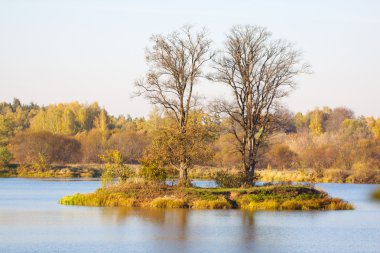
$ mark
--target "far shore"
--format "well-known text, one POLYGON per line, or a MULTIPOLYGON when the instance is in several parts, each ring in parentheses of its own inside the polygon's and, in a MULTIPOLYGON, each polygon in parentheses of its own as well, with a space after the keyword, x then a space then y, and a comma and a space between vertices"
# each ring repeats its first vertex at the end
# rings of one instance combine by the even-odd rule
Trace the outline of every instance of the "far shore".
MULTIPOLYGON (((321 172, 321 170, 309 169, 280 170, 272 169, 257 169, 258 181, 265 182, 299 182, 322 183, 345 183, 368 184, 380 184, 380 178, 373 178, 365 180, 358 178, 344 170, 335 168, 325 169, 321 172)), ((77 178, 86 179, 98 179, 101 177, 104 164, 78 164, 56 165, 52 165, 51 169, 43 171, 33 169, 32 166, 28 165, 10 164, 12 165, 0 167, 0 178, 7 178, 11 177, 22 178, 69 178, 73 179, 77 178)), ((189 171, 190 178, 200 180, 214 180, 217 172, 226 171, 234 175, 240 171, 236 168, 209 167, 205 166, 196 166, 189 171)), ((137 173, 141 165, 136 164, 127 164, 137 173)))

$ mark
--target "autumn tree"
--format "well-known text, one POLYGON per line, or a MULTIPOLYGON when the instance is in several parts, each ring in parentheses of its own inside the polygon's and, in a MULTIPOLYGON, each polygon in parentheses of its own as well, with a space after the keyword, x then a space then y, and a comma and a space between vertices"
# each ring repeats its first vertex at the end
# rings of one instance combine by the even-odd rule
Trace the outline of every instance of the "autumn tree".
POLYGON ((8 165, 11 160, 13 159, 13 155, 12 154, 8 149, 6 146, 0 146, 0 166, 7 165, 8 165))
POLYGON ((343 107, 339 107, 333 109, 328 116, 328 118, 326 121, 326 128, 325 126, 326 131, 331 132, 335 132, 339 131, 340 127, 342 123, 345 119, 351 119, 355 116, 354 115, 353 111, 347 108, 343 107))
POLYGON ((60 135, 56 135, 49 132, 27 132, 16 135, 10 143, 10 149, 14 157, 16 162, 29 164, 30 163, 38 163, 41 159, 47 164, 54 163, 65 164, 79 161, 81 155, 80 150, 80 143, 74 139, 60 135))
POLYGON ((97 130, 100 131, 100 132, 102 136, 102 143, 104 147, 106 144, 106 142, 109 136, 109 118, 106 111, 103 109, 95 119, 94 121, 94 125, 97 130))
POLYGON ((287 145, 280 144, 276 144, 275 146, 274 144, 266 155, 269 164, 275 168, 280 169, 289 169, 293 167, 294 167, 295 163, 297 163, 297 154, 290 149, 287 145))
POLYGON ((81 162, 86 163, 100 163, 101 160, 98 155, 104 153, 107 149, 106 145, 105 147, 104 145, 103 138, 101 131, 98 130, 100 129, 92 129, 91 131, 78 134, 75 138, 80 142, 81 146, 81 162))
POLYGON ((296 113, 293 119, 296 129, 297 133, 304 132, 308 131, 309 127, 308 122, 309 119, 308 119, 307 115, 303 115, 301 112, 297 112, 299 113, 296 113))
POLYGON ((138 89, 138 95, 144 95, 152 104, 159 105, 174 117, 176 124, 174 136, 178 138, 177 148, 176 152, 179 152, 178 165, 180 185, 188 185, 188 171, 193 165, 191 157, 186 147, 187 143, 193 141, 188 139, 192 136, 188 134, 189 122, 189 116, 191 112, 197 105, 197 98, 194 93, 194 86, 203 75, 203 70, 205 63, 211 59, 213 55, 210 51, 211 42, 207 37, 205 29, 195 33, 191 27, 187 26, 168 35, 155 35, 151 37, 152 45, 146 52, 146 60, 149 66, 145 79, 135 82, 138 89))
POLYGON ((311 133, 315 135, 319 135, 323 133, 324 132, 323 123, 323 116, 324 116, 323 112, 318 109, 315 109, 311 114, 310 118, 310 122, 309 127, 311 133))
POLYGON ((300 53, 289 43, 283 40, 273 40, 270 33, 264 27, 248 26, 234 26, 227 36, 225 47, 220 55, 215 61, 214 67, 216 71, 213 80, 225 84, 232 89, 233 102, 219 101, 217 108, 219 112, 227 114, 232 120, 230 130, 238 141, 244 169, 246 185, 251 185, 254 179, 255 170, 258 159, 258 152, 271 128, 272 122, 277 118, 273 117, 276 113, 279 100, 287 95, 290 89, 295 87, 294 77, 307 70, 308 66, 301 63, 300 53))
POLYGON ((215 166, 222 167, 238 167, 240 164, 241 158, 239 154, 241 154, 236 150, 237 144, 235 138, 233 134, 226 132, 228 133, 220 133, 220 135, 216 142, 214 142, 213 146, 214 156, 213 163, 215 166))
POLYGON ((121 154, 118 150, 108 150, 103 154, 99 155, 99 157, 104 163, 105 164, 103 169, 102 176, 102 183, 103 187, 107 186, 107 185, 112 183, 115 179, 119 181, 124 181, 128 178, 129 178, 132 172, 131 168, 127 166, 123 163, 123 158, 121 154))
POLYGON ((15 132, 15 123, 11 116, 9 115, 0 115, 0 145, 4 145, 8 144, 10 140, 13 136, 15 132))
POLYGON ((380 140, 380 118, 376 118, 378 119, 376 120, 372 117, 368 118, 367 119, 367 123, 371 130, 373 134, 373 136, 375 140, 380 140))
POLYGON ((141 131, 121 130, 123 131, 116 132, 111 136, 108 142, 109 144, 109 148, 114 150, 118 150, 121 154, 125 162, 130 163, 138 163, 142 156, 145 148, 149 145, 149 140, 147 134, 141 131))
POLYGON ((346 119, 342 122, 339 133, 342 140, 346 142, 351 141, 355 141, 361 139, 368 139, 373 138, 373 136, 371 130, 366 121, 364 118, 358 118, 356 119, 346 119))
POLYGON ((183 154, 187 154, 185 158, 189 165, 201 165, 211 160, 213 155, 213 147, 212 145, 216 137, 217 127, 210 116, 200 111, 195 111, 190 114, 188 119, 187 130, 184 134, 178 131, 176 120, 172 117, 164 117, 161 123, 153 134, 151 143, 145 151, 143 158, 141 160, 143 167, 155 167, 158 169, 166 167, 167 168, 179 168, 183 154), (183 141, 184 138, 186 142, 183 141))

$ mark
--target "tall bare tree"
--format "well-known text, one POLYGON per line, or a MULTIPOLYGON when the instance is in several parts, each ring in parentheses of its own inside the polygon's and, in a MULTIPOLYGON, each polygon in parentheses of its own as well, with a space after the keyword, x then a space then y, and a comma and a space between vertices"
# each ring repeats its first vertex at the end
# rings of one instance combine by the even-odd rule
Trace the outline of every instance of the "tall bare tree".
POLYGON ((258 157, 258 152, 271 128, 276 120, 276 110, 279 100, 287 95, 289 91, 295 87, 294 77, 308 70, 308 65, 301 62, 300 53, 289 43, 283 40, 272 40, 271 35, 265 28, 257 26, 234 26, 227 36, 225 47, 220 56, 216 58, 214 67, 216 72, 213 76, 214 80, 228 85, 233 93, 233 102, 221 101, 217 102, 217 109, 221 112, 227 114, 231 121, 231 131, 234 135, 238 143, 238 149, 241 154, 245 175, 245 184, 251 185, 254 179, 254 175, 258 157))
POLYGON ((152 104, 156 104, 161 106, 176 119, 180 139, 179 152, 181 153, 178 165, 180 184, 184 185, 188 184, 188 170, 192 166, 191 159, 186 149, 186 135, 188 128, 188 123, 189 115, 193 108, 197 106, 197 100, 193 89, 199 78, 203 77, 202 70, 206 62, 210 60, 213 56, 210 49, 211 42, 207 37, 205 29, 195 33, 190 26, 184 26, 183 28, 168 35, 153 35, 151 39, 153 46, 146 51, 146 60, 149 66, 149 69, 144 79, 135 83, 138 88, 138 95, 144 95, 152 104))

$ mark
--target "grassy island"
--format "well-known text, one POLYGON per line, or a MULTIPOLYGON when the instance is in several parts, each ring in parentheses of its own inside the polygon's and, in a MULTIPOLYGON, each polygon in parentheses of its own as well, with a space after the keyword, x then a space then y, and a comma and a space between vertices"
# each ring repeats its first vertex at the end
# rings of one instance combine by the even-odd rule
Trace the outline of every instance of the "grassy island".
POLYGON ((238 209, 261 210, 353 210, 352 205, 340 199, 329 197, 326 192, 310 187, 304 186, 276 185, 245 188, 183 188, 146 181, 134 182, 130 181, 98 189, 95 193, 82 194, 78 193, 71 196, 65 196, 58 203, 65 205, 96 206, 144 207, 153 208, 182 208, 205 209, 238 209))

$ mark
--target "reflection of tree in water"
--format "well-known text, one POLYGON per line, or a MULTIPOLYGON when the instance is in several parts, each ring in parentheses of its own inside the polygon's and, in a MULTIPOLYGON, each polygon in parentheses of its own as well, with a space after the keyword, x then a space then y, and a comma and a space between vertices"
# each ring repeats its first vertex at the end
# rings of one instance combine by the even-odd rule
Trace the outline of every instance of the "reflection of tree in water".
MULTIPOLYGON (((242 221, 242 241, 248 245, 250 245, 254 242, 255 238, 255 221, 254 217, 255 213, 252 211, 243 211, 242 209, 241 213, 242 221)), ((247 246, 250 247, 251 249, 251 246, 247 246)))
MULTIPOLYGON (((197 229, 197 233, 210 232, 215 232, 219 226, 211 227, 214 222, 208 222, 207 219, 217 219, 217 222, 230 222, 223 219, 232 219, 237 222, 238 230, 238 234, 231 235, 241 242, 238 247, 242 250, 253 250, 255 247, 256 232, 255 227, 255 213, 250 211, 236 210, 217 210, 219 211, 206 210, 206 221, 200 223, 201 226, 190 226, 192 219, 205 219, 204 212, 199 210, 177 209, 160 209, 138 208, 102 208, 102 216, 107 224, 113 224, 119 226, 128 227, 136 233, 143 233, 146 238, 151 238, 155 240, 172 241, 177 241, 181 247, 185 248, 189 238, 197 229), (226 216, 219 216, 214 212, 228 212, 226 216)), ((199 223, 195 222, 193 225, 199 223)), ((210 234, 204 235, 209 236, 210 234)))
POLYGON ((166 239, 175 239, 181 241, 187 240, 186 239, 187 222, 189 210, 185 209, 160 209, 138 208, 107 207, 103 207, 102 210, 102 216, 106 221, 108 223, 113 223, 122 226, 128 225, 130 219, 138 219, 142 223, 148 223, 155 226, 159 229, 160 233, 155 236, 163 237, 166 239))
POLYGON ((241 237, 240 251, 254 252, 258 251, 255 245, 257 239, 256 235, 255 216, 255 211, 240 210, 241 222, 241 237))

